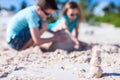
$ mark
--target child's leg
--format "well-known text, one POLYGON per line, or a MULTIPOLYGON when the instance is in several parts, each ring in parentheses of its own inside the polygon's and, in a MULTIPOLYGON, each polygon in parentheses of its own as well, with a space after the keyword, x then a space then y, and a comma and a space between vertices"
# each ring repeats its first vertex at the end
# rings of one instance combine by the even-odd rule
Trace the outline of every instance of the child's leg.
POLYGON ((10 42, 7 43, 14 49, 20 51, 22 48, 23 50, 24 45, 31 39, 31 35, 28 27, 26 28, 21 31, 20 31, 18 35, 17 34, 13 40, 12 38, 10 42))
POLYGON ((30 39, 23 47, 21 50, 27 49, 28 48, 32 46, 35 46, 33 45, 34 43, 32 39, 30 39))

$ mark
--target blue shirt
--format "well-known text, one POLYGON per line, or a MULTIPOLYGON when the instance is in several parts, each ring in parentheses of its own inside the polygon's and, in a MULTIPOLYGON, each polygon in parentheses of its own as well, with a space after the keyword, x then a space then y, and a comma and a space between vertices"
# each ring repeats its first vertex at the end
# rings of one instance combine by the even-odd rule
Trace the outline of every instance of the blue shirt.
POLYGON ((57 28, 57 25, 59 25, 63 18, 65 20, 67 25, 70 32, 74 31, 73 30, 76 26, 79 21, 79 18, 78 17, 71 22, 68 17, 68 16, 65 15, 63 16, 54 23, 50 23, 48 26, 48 29, 52 31, 53 31, 56 26, 57 28))
POLYGON ((32 28, 39 27, 40 25, 39 26, 40 18, 36 11, 36 7, 35 9, 36 6, 32 6, 30 7, 29 7, 20 11, 12 18, 8 24, 7 29, 7 42, 9 42, 12 38, 13 40, 15 36, 18 35, 19 32, 23 29, 27 27, 32 28))

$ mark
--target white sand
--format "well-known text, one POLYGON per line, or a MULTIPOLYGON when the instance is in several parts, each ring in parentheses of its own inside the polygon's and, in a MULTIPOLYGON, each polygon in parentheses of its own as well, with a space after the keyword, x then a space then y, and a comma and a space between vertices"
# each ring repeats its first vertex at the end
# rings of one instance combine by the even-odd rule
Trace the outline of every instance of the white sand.
POLYGON ((118 29, 111 27, 109 29, 109 25, 107 24, 101 25, 101 27, 88 27, 88 25, 86 24, 82 24, 80 31, 81 31, 79 39, 83 41, 87 42, 92 45, 95 46, 94 43, 98 43, 97 47, 98 46, 101 46, 100 50, 102 50, 101 56, 102 60, 101 66, 103 70, 103 76, 99 79, 93 78, 89 78, 89 74, 90 62, 92 52, 91 49, 89 49, 85 51, 76 51, 68 53, 67 51, 61 50, 57 50, 53 52, 48 52, 44 53, 37 47, 28 49, 24 51, 18 52, 13 50, 9 48, 5 42, 5 35, 6 27, 5 29, 6 23, 10 20, 7 18, 0 18, 0 20, 4 21, 3 24, 1 22, 0 27, 0 72, 0 80, 120 80, 120 62, 119 58, 120 54, 120 38, 118 34, 120 34, 120 29, 118 29), (91 31, 95 33, 93 35, 91 32, 91 31), (4 26, 2 25, 5 24, 4 26))

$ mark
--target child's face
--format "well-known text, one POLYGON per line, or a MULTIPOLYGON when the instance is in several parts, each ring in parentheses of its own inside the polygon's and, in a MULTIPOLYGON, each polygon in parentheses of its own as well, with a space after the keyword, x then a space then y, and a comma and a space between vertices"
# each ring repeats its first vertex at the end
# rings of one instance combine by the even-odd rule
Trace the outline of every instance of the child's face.
POLYGON ((73 9, 68 9, 67 13, 67 17, 68 16, 70 20, 74 20, 77 16, 78 18, 79 12, 77 8, 73 9))
POLYGON ((44 18, 47 18, 51 16, 51 14, 55 11, 51 9, 45 9, 47 10, 42 9, 41 10, 43 14, 42 16, 44 16, 44 18))
POLYGON ((45 18, 47 18, 51 16, 51 14, 55 11, 51 9, 46 9, 38 8, 37 11, 40 16, 40 17, 45 18))

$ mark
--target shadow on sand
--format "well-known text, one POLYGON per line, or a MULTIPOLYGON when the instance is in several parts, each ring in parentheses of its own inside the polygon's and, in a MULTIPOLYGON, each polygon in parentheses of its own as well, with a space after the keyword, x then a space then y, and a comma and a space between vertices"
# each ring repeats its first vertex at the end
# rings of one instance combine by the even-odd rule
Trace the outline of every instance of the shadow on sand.
MULTIPOLYGON (((57 48, 57 46, 55 46, 55 49, 50 50, 52 49, 45 50, 47 49, 42 48, 40 49, 44 52, 53 52, 57 50, 58 49, 66 50, 69 54, 70 53, 74 51, 86 51, 92 49, 92 45, 89 44, 85 42, 79 41, 81 48, 77 49, 73 48, 74 49, 67 49, 57 48)), ((65 46, 67 45, 62 45, 65 46)), ((54 47, 54 46, 53 45, 53 47, 54 47)))
POLYGON ((120 73, 105 73, 104 72, 103 77, 112 76, 120 76, 120 73))

